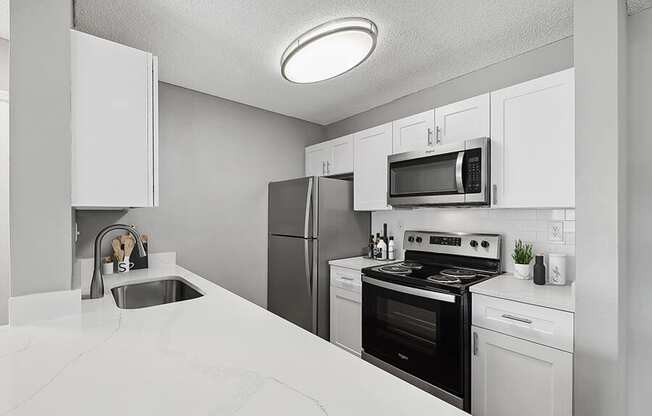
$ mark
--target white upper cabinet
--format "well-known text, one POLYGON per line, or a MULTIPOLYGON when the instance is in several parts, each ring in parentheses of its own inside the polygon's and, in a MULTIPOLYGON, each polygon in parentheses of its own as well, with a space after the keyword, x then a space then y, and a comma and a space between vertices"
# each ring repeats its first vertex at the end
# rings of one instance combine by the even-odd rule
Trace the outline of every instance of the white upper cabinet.
POLYGON ((353 135, 348 135, 336 139, 310 146, 305 149, 305 162, 306 176, 326 176, 339 175, 353 172, 354 147, 353 142, 353 135))
POLYGON ((575 136, 574 69, 569 69, 491 93, 492 186, 493 207, 575 207, 575 136))
POLYGON ((388 155, 392 154, 392 123, 387 123, 354 134, 354 209, 361 211, 371 211, 392 209, 387 203, 388 166, 387 161, 388 155))
POLYGON ((431 110, 417 114, 397 120, 392 123, 393 133, 393 153, 399 153, 426 149, 435 145, 435 110, 431 110))
POLYGON ((354 150, 353 135, 347 135, 330 141, 332 152, 331 164, 327 166, 327 175, 337 175, 354 172, 354 150))
POLYGON ((72 206, 80 208, 109 208, 150 207, 158 205, 158 91, 157 59, 151 54, 80 32, 71 30, 71 72, 72 188, 72 206))
POLYGON ((490 136, 490 94, 485 94, 467 99, 444 106, 435 109, 435 140, 436 144, 449 144, 465 140, 490 136))
POLYGON ((311 146, 305 148, 305 166, 306 176, 326 176, 326 164, 330 161, 332 150, 328 144, 324 143, 311 146))

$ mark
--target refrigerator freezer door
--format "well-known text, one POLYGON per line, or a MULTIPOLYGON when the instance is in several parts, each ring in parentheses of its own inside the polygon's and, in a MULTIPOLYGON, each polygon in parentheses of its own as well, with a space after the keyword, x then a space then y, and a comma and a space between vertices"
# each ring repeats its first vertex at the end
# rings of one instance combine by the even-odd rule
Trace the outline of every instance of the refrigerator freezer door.
POLYGON ((317 244, 316 240, 293 237, 269 235, 268 269, 268 310, 284 318, 309 331, 314 333, 316 324, 316 303, 317 289, 314 283, 313 260, 316 253, 314 248, 317 244))
POLYGON ((313 232, 313 217, 312 213, 315 178, 310 177, 278 182, 273 182, 269 184, 269 223, 268 225, 269 233, 273 235, 282 235, 309 238, 316 237, 313 232))

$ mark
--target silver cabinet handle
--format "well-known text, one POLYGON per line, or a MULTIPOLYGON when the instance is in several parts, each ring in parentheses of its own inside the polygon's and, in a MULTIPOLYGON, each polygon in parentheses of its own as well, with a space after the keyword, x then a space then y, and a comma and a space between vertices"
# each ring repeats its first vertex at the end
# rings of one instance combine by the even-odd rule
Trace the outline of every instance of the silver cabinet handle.
POLYGON ((330 175, 330 163, 328 160, 326 163, 326 174, 329 175, 330 175))
POLYGON ((326 166, 324 161, 322 161, 322 175, 326 175, 326 166))
POLYGON ((441 144, 441 129, 438 125, 436 128, 435 140, 436 138, 436 144, 441 144))
POLYGON ((337 277, 341 280, 353 281, 354 279, 352 277, 342 276, 337 277))
POLYGON ((498 185, 494 184, 492 186, 492 202, 495 206, 497 203, 497 186, 498 185))
POLYGON ((433 132, 431 128, 428 128, 427 131, 427 144, 428 146, 432 146, 433 144, 433 132))
POLYGON ((476 356, 478 355, 478 336, 477 332, 473 332, 473 355, 476 356))
POLYGON ((522 318, 508 314, 502 314, 502 316, 503 318, 512 320, 528 324, 532 324, 533 321, 525 318, 522 318))

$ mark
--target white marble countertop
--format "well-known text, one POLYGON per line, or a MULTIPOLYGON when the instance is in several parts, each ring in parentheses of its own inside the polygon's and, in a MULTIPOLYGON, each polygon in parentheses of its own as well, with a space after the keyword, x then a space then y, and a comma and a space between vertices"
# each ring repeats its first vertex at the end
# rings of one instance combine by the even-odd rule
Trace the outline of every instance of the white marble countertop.
POLYGON ((540 306, 557 309, 569 312, 574 312, 575 308, 575 301, 573 287, 570 285, 565 286, 545 285, 535 285, 531 280, 525 280, 519 279, 510 274, 505 274, 471 286, 471 292, 540 306))
POLYGON ((393 415, 461 416, 467 414, 208 281, 180 267, 171 265, 154 270, 135 271, 106 279, 106 294, 103 299, 82 301, 82 314, 24 326, 0 327, 0 415, 191 415, 393 415), (121 283, 154 280, 171 275, 181 276, 204 293, 203 297, 187 301, 135 310, 119 310, 108 290, 121 283))
POLYGON ((352 257, 354 258, 349 258, 333 260, 329 261, 329 265, 334 266, 342 267, 359 271, 360 270, 367 267, 378 266, 396 262, 401 260, 396 260, 386 261, 370 259, 365 257, 352 257))

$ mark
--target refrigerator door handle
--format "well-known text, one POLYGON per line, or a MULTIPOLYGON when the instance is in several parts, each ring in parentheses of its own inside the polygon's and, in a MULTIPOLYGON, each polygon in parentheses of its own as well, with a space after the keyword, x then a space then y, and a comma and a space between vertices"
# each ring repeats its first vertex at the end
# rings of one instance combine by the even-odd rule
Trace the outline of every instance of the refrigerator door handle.
POLYGON ((309 238, 310 215, 311 201, 312 197, 313 179, 311 176, 308 180, 308 185, 307 190, 305 210, 304 223, 304 238, 309 238))
POLYGON ((305 275, 307 283, 308 290, 308 294, 312 297, 313 287, 312 283, 311 268, 309 252, 309 245, 312 241, 304 238, 304 248, 305 270, 305 275))

